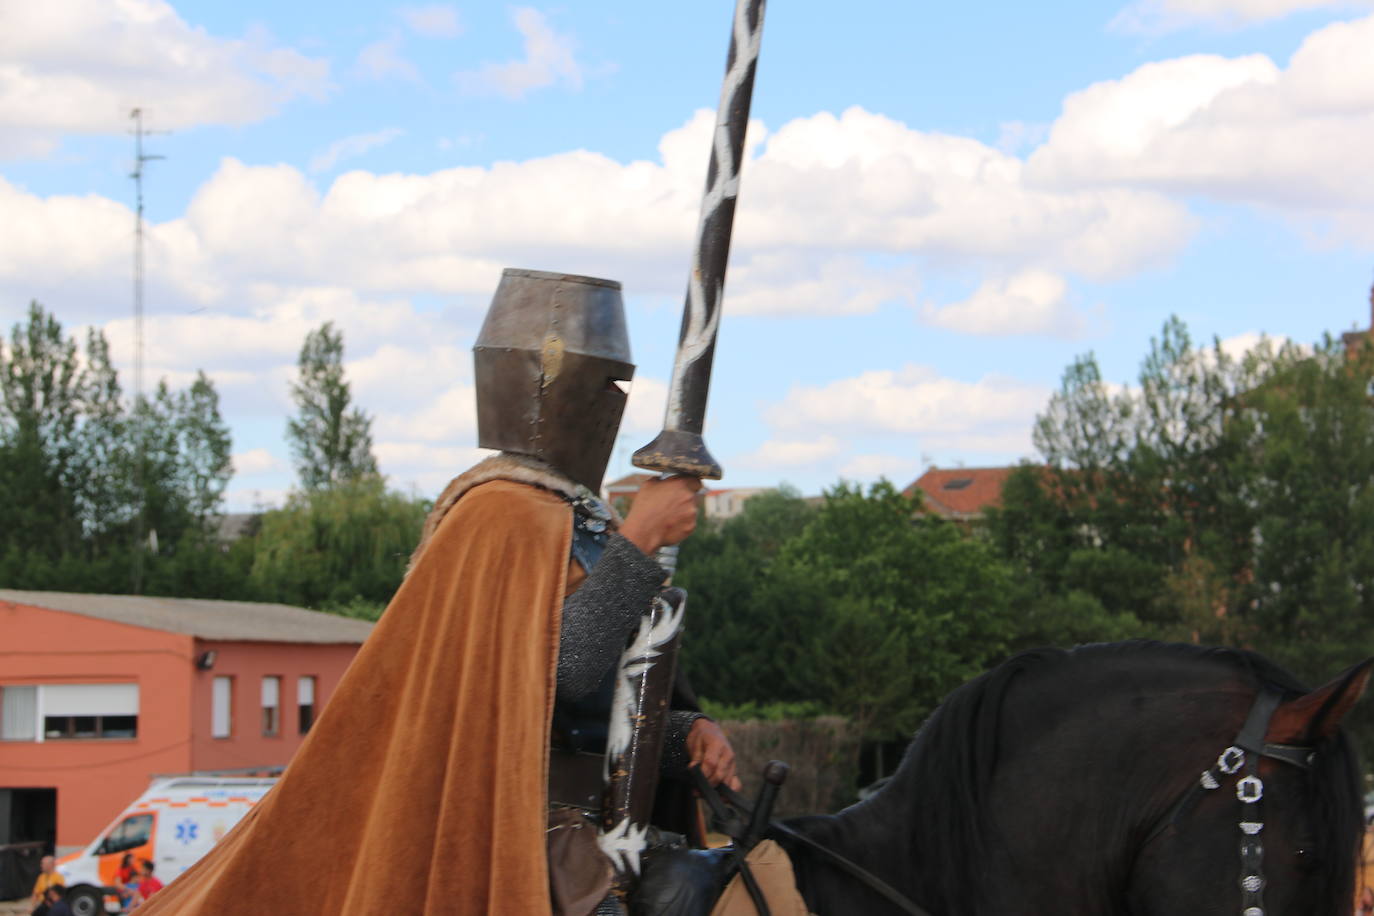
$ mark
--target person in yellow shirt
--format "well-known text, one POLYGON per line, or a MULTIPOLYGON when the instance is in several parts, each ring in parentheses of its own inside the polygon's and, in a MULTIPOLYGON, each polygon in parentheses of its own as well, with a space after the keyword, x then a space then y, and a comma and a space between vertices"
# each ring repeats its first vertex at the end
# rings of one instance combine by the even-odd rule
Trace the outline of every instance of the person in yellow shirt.
POLYGON ((56 886, 65 886, 65 879, 55 871, 55 859, 51 856, 43 856, 40 865, 41 871, 35 883, 32 896, 36 905, 31 916, 46 916, 49 909, 49 905, 46 899, 46 892, 49 887, 56 886))

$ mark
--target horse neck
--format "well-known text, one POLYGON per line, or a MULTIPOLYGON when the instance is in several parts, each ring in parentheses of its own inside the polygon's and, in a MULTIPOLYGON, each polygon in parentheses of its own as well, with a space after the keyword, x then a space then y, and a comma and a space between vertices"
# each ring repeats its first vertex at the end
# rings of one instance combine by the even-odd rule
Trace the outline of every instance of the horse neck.
MULTIPOLYGON (((910 824, 903 822, 899 811, 874 804, 879 795, 867 801, 850 807, 834 815, 818 815, 788 819, 787 826, 828 850, 843 857, 911 899, 920 900, 920 889, 910 866, 912 861, 910 824)), ((778 837, 792 858, 797 885, 811 913, 825 914, 861 912, 868 916, 883 916, 900 912, 859 879, 836 867, 828 858, 801 844, 778 837)))

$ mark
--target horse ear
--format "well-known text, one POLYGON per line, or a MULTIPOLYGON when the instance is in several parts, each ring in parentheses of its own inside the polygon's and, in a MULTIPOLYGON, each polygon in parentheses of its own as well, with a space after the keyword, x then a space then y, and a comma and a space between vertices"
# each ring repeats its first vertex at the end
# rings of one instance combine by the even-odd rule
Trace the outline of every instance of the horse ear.
POLYGON ((1353 666, 1323 686, 1293 700, 1281 704, 1272 717, 1266 738, 1273 743, 1304 744, 1329 737, 1337 731, 1341 721, 1363 693, 1374 667, 1374 657, 1353 666))

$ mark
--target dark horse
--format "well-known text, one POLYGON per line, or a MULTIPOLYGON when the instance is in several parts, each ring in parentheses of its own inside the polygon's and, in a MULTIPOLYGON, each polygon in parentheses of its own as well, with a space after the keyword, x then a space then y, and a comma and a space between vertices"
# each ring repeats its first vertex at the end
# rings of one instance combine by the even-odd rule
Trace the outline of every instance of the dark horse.
MULTIPOLYGON (((878 794, 835 815, 790 819, 783 824, 858 863, 934 916, 1033 914, 1343 916, 1351 911, 1353 875, 1362 822, 1355 755, 1339 723, 1362 691, 1374 659, 1357 666, 1320 689, 1309 692, 1277 666, 1251 652, 1138 642, 1023 653, 953 692, 917 734, 896 774, 878 794), (1247 724, 1274 757, 1228 751, 1247 724), (1262 715, 1252 712, 1266 695, 1278 705, 1262 715), (1246 804, 1238 796, 1255 797, 1262 787, 1262 803, 1246 804), (1249 774, 1262 782, 1238 785, 1249 774), (1253 874, 1248 894, 1241 878, 1253 874)), ((904 911, 793 837, 774 833, 793 859, 799 887, 812 913, 898 915, 904 911)))

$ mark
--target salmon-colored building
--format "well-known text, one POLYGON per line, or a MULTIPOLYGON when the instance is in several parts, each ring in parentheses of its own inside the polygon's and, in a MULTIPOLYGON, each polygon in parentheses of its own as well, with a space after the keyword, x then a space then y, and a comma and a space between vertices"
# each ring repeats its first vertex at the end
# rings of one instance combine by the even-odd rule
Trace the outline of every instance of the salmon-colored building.
POLYGON ((259 771, 286 765, 373 625, 366 622, 284 605, 201 600, 0 590, 0 844, 38 840, 66 850, 86 844, 144 789, 154 775, 215 771, 259 771))

